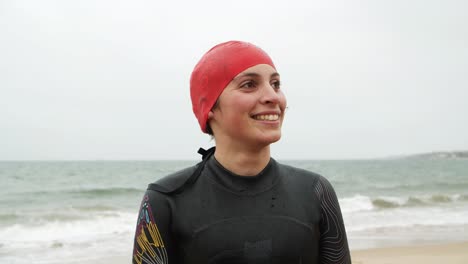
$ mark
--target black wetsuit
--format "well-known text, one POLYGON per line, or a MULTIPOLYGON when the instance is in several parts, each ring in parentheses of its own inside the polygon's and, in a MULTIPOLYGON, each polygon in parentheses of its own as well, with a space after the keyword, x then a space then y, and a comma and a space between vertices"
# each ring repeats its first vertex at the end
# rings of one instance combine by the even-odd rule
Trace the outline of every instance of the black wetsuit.
POLYGON ((209 157, 201 170, 198 179, 180 191, 171 194, 170 190, 180 187, 196 171, 197 166, 188 168, 161 179, 154 184, 150 184, 142 203, 136 231, 133 258, 133 263, 191 263, 195 264, 236 263, 240 264, 255 263, 279 263, 284 264, 295 263, 351 263, 346 235, 341 213, 335 193, 329 182, 321 176, 308 171, 280 164, 272 159, 264 170, 256 176, 238 176, 225 169, 214 157, 209 157))

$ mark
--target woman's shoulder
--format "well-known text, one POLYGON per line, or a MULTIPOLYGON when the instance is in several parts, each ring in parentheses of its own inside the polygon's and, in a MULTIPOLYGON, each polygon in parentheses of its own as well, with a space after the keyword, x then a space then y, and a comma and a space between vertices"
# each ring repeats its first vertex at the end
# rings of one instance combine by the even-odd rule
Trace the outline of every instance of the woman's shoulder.
POLYGON ((324 178, 323 176, 315 172, 306 169, 293 166, 285 164, 278 163, 278 167, 279 175, 281 175, 282 182, 291 188, 297 191, 302 190, 308 190, 315 189, 320 183, 324 178))
POLYGON ((191 166, 172 173, 163 177, 148 185, 148 190, 151 190, 164 193, 169 193, 174 191, 181 187, 192 175, 196 170, 199 164, 191 166))
POLYGON ((324 193, 334 193, 334 189, 332 185, 328 179, 320 174, 304 169, 295 167, 289 165, 279 164, 279 169, 283 179, 288 185, 292 186, 297 190, 302 190, 306 189, 309 190, 313 189, 318 197, 321 199, 324 193))
POLYGON ((277 161, 279 171, 280 171, 281 175, 286 178, 289 179, 289 178, 295 181, 300 180, 306 181, 310 181, 314 182, 324 177, 319 174, 306 169, 300 168, 285 164, 279 163, 277 161))

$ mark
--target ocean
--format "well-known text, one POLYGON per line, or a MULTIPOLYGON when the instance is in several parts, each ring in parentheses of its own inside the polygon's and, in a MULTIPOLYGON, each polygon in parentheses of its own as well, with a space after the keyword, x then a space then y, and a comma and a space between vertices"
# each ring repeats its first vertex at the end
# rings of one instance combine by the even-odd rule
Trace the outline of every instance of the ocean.
MULTIPOLYGON (((138 209, 147 184, 165 175, 196 163, 195 161, 2 161, 0 168, 0 263, 10 264, 33 263, 97 263, 101 259, 111 258, 127 259, 130 264, 138 209)), ((453 242, 468 240, 468 159, 399 158, 395 159, 328 161, 279 161, 322 174, 332 183, 339 198, 351 249, 357 249, 387 246, 453 242)))

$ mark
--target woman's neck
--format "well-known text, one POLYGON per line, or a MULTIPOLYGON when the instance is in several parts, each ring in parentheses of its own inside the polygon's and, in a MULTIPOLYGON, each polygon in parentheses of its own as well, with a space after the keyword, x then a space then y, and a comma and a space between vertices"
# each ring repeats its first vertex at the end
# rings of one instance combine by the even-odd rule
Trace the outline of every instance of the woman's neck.
POLYGON ((250 149, 242 149, 237 146, 232 146, 218 145, 217 143, 216 148, 214 155, 216 159, 223 167, 232 172, 238 175, 243 176, 254 176, 258 174, 266 167, 270 160, 270 146, 268 145, 262 148, 250 149))

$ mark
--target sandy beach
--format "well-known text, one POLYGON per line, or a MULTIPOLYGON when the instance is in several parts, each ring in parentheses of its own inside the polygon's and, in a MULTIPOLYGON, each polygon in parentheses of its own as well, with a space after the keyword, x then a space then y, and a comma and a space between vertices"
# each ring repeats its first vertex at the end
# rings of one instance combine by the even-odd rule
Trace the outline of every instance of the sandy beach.
MULTIPOLYGON (((437 264, 468 264, 468 240, 467 242, 443 244, 437 245, 411 246, 399 247, 380 248, 359 250, 352 250, 352 263, 355 264, 437 264)), ((119 264, 131 263, 131 258, 119 256, 112 257, 97 259, 92 261, 93 263, 106 264, 110 263, 119 264)), ((69 263, 81 263, 79 262, 66 262, 69 263)), ((83 262, 88 263, 89 260, 83 262)))
MULTIPOLYGON (((443 244, 419 245, 374 248, 370 249, 351 250, 352 260, 352 264, 441 264, 468 264, 468 241, 464 242, 448 242, 443 244)), ((132 262, 131 249, 126 248, 123 252, 108 254, 105 256, 99 254, 86 257, 77 257, 58 260, 42 260, 33 263, 52 264, 58 263, 73 264, 91 263, 98 264, 127 264, 132 262)), ((27 263, 25 262, 17 262, 20 263, 27 263)))
POLYGON ((459 243, 436 245, 413 246, 403 247, 382 248, 359 250, 352 251, 352 259, 353 264, 416 264, 420 263, 429 264, 441 263, 448 264, 464 264, 468 263, 468 242, 459 243))

